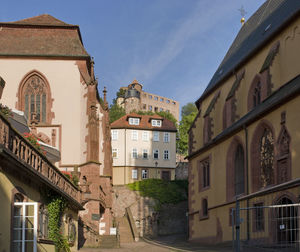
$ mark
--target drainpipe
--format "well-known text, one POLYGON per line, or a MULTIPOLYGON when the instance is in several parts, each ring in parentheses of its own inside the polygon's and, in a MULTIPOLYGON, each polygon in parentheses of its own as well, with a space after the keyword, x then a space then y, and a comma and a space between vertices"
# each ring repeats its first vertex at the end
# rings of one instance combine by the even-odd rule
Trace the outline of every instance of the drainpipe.
MULTIPOLYGON (((249 195, 249 172, 248 159, 249 161, 248 154, 248 132, 247 127, 244 123, 243 127, 245 135, 245 139, 246 155, 246 195, 249 195)), ((247 240, 250 240, 250 230, 249 223, 250 219, 249 215, 249 211, 247 211, 247 240)), ((249 198, 247 198, 247 202, 246 202, 248 210, 249 208, 249 198)))
POLYGON ((127 148, 126 143, 126 129, 125 127, 124 138, 125 147, 124 154, 124 184, 126 184, 126 161, 127 150, 126 146, 127 148))

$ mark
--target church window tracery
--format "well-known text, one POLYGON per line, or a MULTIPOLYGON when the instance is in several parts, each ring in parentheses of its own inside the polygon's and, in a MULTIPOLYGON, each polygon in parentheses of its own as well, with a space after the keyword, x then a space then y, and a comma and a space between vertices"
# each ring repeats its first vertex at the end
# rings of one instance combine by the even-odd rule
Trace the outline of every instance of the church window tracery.
POLYGON ((23 110, 30 123, 30 121, 35 120, 39 124, 44 124, 48 123, 51 118, 51 95, 50 88, 46 80, 42 75, 35 71, 33 71, 26 76, 20 86, 19 91, 19 103, 18 109, 23 110))
POLYGON ((261 186, 264 187, 274 183, 274 141, 272 132, 269 129, 265 128, 264 132, 261 138, 260 145, 260 172, 261 186))

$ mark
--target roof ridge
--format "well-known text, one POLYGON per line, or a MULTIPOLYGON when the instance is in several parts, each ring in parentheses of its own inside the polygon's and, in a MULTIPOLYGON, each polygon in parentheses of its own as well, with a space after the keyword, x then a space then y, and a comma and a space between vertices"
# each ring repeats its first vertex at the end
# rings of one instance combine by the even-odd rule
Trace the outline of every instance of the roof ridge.
POLYGON ((262 4, 241 28, 227 51, 223 59, 216 70, 205 89, 196 102, 198 107, 201 101, 215 90, 223 80, 229 76, 232 71, 238 70, 237 68, 257 50, 270 40, 273 36, 297 14, 300 12, 300 1, 273 0, 268 0, 262 4))
POLYGON ((6 23, 11 24, 30 25, 35 25, 50 26, 54 25, 55 26, 74 26, 76 25, 69 24, 62 21, 56 18, 49 14, 43 14, 36 16, 19 20, 18 21, 8 22, 6 23))

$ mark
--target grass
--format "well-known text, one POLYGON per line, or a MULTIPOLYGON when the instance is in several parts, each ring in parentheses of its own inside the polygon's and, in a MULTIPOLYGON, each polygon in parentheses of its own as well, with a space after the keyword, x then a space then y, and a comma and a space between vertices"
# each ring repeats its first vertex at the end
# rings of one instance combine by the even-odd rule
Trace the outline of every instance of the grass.
POLYGON ((166 181, 159 179, 148 179, 146 180, 138 181, 127 185, 129 189, 135 191, 139 191, 140 195, 146 197, 150 197, 157 200, 159 203, 158 207, 164 204, 170 204, 168 203, 175 204, 187 200, 188 186, 188 181, 184 180, 166 181))

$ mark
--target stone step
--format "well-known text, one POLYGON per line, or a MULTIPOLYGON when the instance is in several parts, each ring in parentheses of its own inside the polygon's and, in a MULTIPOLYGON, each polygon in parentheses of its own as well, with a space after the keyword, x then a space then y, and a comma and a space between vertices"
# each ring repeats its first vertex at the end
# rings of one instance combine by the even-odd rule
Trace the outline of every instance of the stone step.
POLYGON ((129 222, 127 218, 128 217, 121 217, 123 218, 118 218, 119 228, 120 239, 120 243, 130 243, 134 242, 133 236, 132 233, 129 222))
POLYGON ((117 236, 113 235, 102 235, 101 238, 100 244, 100 248, 118 248, 119 246, 117 238, 117 236))

